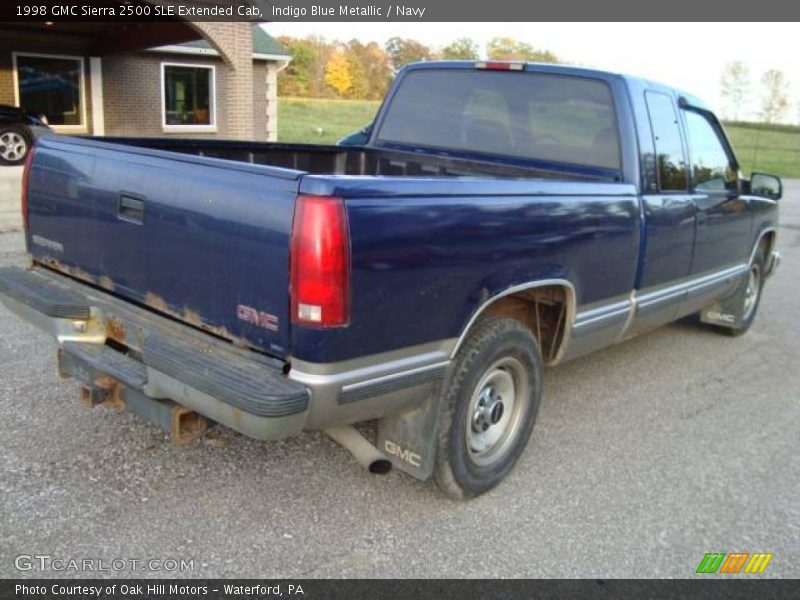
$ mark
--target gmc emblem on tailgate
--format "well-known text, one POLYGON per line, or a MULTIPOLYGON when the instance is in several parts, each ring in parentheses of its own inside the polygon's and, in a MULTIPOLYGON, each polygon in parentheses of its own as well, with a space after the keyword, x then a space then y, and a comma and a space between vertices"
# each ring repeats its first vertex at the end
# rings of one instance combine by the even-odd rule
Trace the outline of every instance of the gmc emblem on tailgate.
POLYGON ((278 324, 279 320, 277 316, 267 313, 245 305, 240 304, 236 306, 237 318, 241 320, 270 331, 277 332, 279 329, 278 324))

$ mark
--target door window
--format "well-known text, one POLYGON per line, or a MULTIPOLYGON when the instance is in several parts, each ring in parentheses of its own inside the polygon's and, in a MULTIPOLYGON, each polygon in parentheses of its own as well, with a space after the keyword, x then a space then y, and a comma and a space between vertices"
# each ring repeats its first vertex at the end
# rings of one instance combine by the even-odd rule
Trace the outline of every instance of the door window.
POLYGON ((736 188, 738 178, 736 170, 732 168, 730 159, 719 137, 717 130, 703 114, 687 109, 684 113, 686 123, 691 159, 691 172, 694 189, 701 191, 722 191, 736 188))

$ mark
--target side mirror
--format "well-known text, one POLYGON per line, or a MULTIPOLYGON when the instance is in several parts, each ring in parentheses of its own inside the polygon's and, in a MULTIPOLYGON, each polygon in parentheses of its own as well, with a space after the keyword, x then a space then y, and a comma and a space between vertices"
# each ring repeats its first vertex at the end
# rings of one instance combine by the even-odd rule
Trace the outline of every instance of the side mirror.
POLYGON ((774 175, 762 173, 753 173, 750 182, 750 190, 753 195, 765 197, 770 199, 777 200, 782 197, 782 183, 780 178, 774 175))

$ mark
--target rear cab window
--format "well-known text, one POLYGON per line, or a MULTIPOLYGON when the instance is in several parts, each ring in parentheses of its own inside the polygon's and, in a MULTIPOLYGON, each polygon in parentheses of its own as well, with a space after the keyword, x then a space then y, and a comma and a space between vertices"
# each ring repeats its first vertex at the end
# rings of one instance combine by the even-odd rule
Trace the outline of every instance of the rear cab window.
POLYGON ((408 72, 392 98, 375 139, 377 144, 444 151, 455 154, 504 156, 546 165, 573 165, 619 171, 621 167, 619 132, 611 90, 606 82, 588 77, 512 71, 495 71, 456 69, 423 69, 408 72))
POLYGON ((655 149, 657 161, 658 185, 660 191, 664 192, 687 191, 686 160, 677 113, 671 96, 660 92, 646 91, 645 96, 655 149))

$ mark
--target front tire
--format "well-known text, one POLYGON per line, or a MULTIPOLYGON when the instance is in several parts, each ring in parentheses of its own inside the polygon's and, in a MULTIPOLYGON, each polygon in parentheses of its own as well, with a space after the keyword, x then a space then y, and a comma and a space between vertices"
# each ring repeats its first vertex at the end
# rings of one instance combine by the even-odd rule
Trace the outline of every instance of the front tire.
POLYGON ((31 137, 27 130, 22 126, 10 125, 0 126, 0 164, 9 165, 18 165, 23 164, 28 153, 32 145, 31 137))
POLYGON ((439 487, 452 498, 462 500, 473 498, 495 487, 511 470, 524 450, 533 429, 541 398, 542 360, 538 344, 529 329, 516 320, 489 316, 480 322, 470 334, 458 354, 442 393, 443 410, 439 425, 434 476, 439 487))

